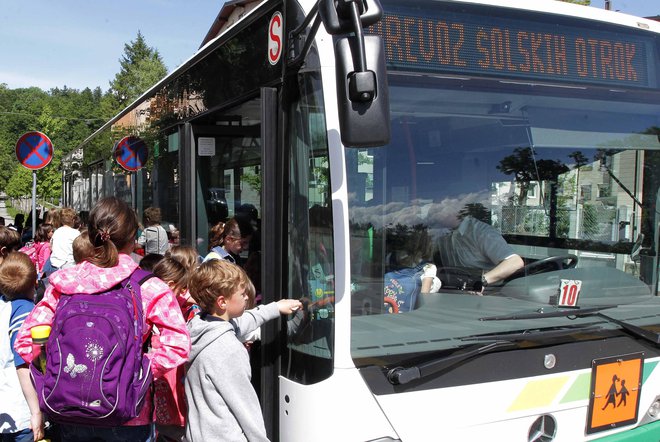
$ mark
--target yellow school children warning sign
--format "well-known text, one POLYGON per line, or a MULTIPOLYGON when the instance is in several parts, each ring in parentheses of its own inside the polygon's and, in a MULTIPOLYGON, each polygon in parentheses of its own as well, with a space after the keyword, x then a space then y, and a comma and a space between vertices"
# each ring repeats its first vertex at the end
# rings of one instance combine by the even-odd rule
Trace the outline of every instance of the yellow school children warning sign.
POLYGON ((642 385, 643 352, 595 360, 592 363, 591 391, 586 432, 589 434, 630 424, 636 423, 637 419, 642 385))

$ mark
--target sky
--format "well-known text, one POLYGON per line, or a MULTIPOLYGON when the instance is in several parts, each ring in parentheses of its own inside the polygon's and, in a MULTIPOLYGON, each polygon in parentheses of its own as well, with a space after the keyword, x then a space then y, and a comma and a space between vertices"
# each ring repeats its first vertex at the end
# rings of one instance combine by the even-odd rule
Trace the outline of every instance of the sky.
POLYGON ((136 39, 138 30, 142 33, 148 45, 158 50, 169 72, 187 60, 197 49, 223 5, 225 0, 4 0, 0 0, 0 83, 6 83, 9 88, 36 86, 46 90, 55 87, 66 87, 79 89, 100 87, 105 91, 120 68, 119 61, 124 52, 124 45, 136 39))
MULTIPOLYGON (((223 5, 225 0, 0 0, 0 83, 5 83, 10 89, 35 86, 45 90, 65 86, 76 89, 101 87, 104 92, 119 69, 119 60, 124 52, 124 45, 135 39, 139 30, 143 34, 148 45, 159 50, 169 73, 194 54, 223 5)), ((639 16, 660 16, 660 0, 611 0, 612 9, 639 16)), ((604 0, 591 0, 592 7, 604 8, 604 0)))

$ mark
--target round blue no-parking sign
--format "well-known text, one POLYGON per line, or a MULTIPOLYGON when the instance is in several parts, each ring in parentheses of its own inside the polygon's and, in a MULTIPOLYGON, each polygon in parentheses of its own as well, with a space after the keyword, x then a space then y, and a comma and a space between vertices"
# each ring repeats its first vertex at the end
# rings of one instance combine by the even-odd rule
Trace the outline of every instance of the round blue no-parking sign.
POLYGON ((38 170, 43 168, 49 164, 53 157, 53 146, 51 140, 43 133, 36 131, 26 133, 20 137, 16 145, 16 155, 19 162, 25 167, 31 170, 38 170))
POLYGON ((134 172, 145 166, 148 159, 148 148, 143 140, 134 136, 128 136, 123 138, 115 145, 113 155, 119 165, 127 171, 134 172))

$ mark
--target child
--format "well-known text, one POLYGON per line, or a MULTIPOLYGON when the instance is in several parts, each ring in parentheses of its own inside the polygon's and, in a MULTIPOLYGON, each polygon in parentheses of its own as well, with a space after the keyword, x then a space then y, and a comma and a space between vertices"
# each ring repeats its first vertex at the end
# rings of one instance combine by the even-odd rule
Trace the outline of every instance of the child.
POLYGON ((163 255, 155 253, 149 253, 142 257, 139 261, 139 265, 143 270, 152 271, 156 264, 163 259, 163 255))
POLYGON ((242 233, 237 220, 233 218, 224 223, 220 221, 210 229, 209 236, 209 252, 204 259, 205 262, 212 259, 223 259, 233 263, 242 264, 240 254, 243 249, 242 233))
POLYGON ((195 248, 188 246, 175 246, 166 252, 165 257, 168 261, 164 274, 160 268, 157 272, 154 267, 154 273, 165 281, 177 281, 174 286, 170 286, 175 294, 180 306, 185 319, 189 321, 194 315, 199 313, 200 309, 196 302, 192 297, 188 289, 188 277, 193 270, 198 266, 200 257, 195 248), (182 267, 176 266, 168 260, 173 260, 182 267))
POLYGON ((50 241, 54 231, 53 226, 49 224, 42 224, 38 226, 34 241, 30 242, 23 247, 19 251, 29 256, 35 266, 38 278, 40 278, 45 264, 51 253, 50 241))
MULTIPOLYGON (((194 247, 177 245, 166 252, 165 257, 169 257, 182 264, 186 270, 189 276, 193 270, 198 267, 201 262, 201 258, 197 251, 194 247)), ((187 321, 191 319, 190 315, 199 313, 199 307, 194 299, 192 298, 187 287, 178 295, 178 299, 185 317, 187 321)))
POLYGON ((7 256, 10 252, 15 251, 19 249, 21 243, 20 236, 17 231, 8 227, 4 226, 0 226, 0 264, 3 258, 7 256))
POLYGON ((52 225, 54 229, 61 227, 60 216, 60 210, 58 209, 53 209, 44 213, 44 218, 43 223, 52 225))
POLYGON ((26 254, 15 252, 10 252, 0 266, 0 337, 0 365, 2 372, 0 376, 0 394, 3 398, 0 402, 0 414, 10 416, 4 419, 0 429, 0 441, 26 441, 39 440, 44 437, 44 428, 43 417, 39 407, 38 396, 31 382, 28 365, 13 348, 16 337, 16 333, 29 313, 34 307, 33 301, 36 272, 34 265, 26 254))
MULTIPOLYGON (((185 374, 184 366, 182 365, 165 373, 162 377, 154 380, 154 411, 156 427, 159 441, 182 441, 185 434, 185 417, 187 413, 185 402, 185 395, 183 382, 185 374)), ((190 269, 182 263, 190 260, 194 262, 196 253, 195 249, 188 247, 195 254, 183 252, 184 246, 177 246, 173 253, 168 252, 153 268, 153 273, 168 285, 175 295, 185 319, 188 320, 194 316, 196 306, 188 293, 187 287, 190 269), (175 257, 184 260, 179 262, 175 257)))
POLYGON ((186 437, 189 442, 216 440, 235 440, 268 441, 258 398, 250 383, 250 368, 248 352, 238 338, 249 333, 267 321, 276 318, 281 314, 290 314, 302 307, 299 300, 284 299, 244 312, 247 300, 246 288, 248 283, 247 275, 240 267, 225 260, 212 259, 199 266, 192 274, 189 284, 191 294, 199 304, 203 313, 193 318, 188 324, 193 342, 185 380, 185 391, 188 408, 188 420, 186 424, 186 437))
POLYGON ((84 230, 73 242, 72 247, 74 260, 77 265, 89 257, 93 256, 95 251, 94 249, 94 245, 90 242, 89 237, 87 230, 84 230))
POLYGON ((143 249, 145 254, 154 253, 164 255, 169 247, 169 243, 167 233, 161 225, 162 218, 160 208, 154 207, 149 207, 144 211, 143 220, 145 227, 137 242, 138 246, 143 249))
MULTIPOLYGON (((114 197, 108 197, 100 200, 90 213, 88 224, 89 239, 94 246, 94 255, 73 267, 53 273, 50 278, 50 284, 43 299, 30 314, 18 333, 15 348, 26 361, 32 361, 30 329, 37 325, 51 325, 54 315, 62 294, 86 293, 91 294, 101 294, 129 277, 138 267, 129 255, 133 249, 138 222, 134 212, 125 202, 114 197)), ((171 290, 159 278, 150 278, 140 285, 141 299, 144 315, 143 341, 147 340, 156 326, 160 333, 159 347, 150 352, 151 368, 155 377, 185 362, 190 348, 190 338, 184 321, 171 290)), ((60 425, 62 440, 74 442, 94 440, 105 441, 123 440, 140 441, 151 441, 151 400, 148 394, 137 417, 120 426, 104 427, 64 424, 60 425)))
POLYGON ((166 257, 171 257, 176 260, 180 262, 185 266, 188 271, 191 271, 195 268, 200 264, 200 258, 198 253, 196 249, 190 246, 185 246, 177 245, 171 247, 165 254, 166 257))
POLYGON ((77 215, 74 209, 66 207, 59 211, 61 226, 55 230, 52 236, 52 243, 50 261, 51 269, 46 269, 46 276, 49 276, 53 271, 74 266, 75 262, 73 255, 72 244, 75 238, 80 235, 80 231, 74 227, 77 215))

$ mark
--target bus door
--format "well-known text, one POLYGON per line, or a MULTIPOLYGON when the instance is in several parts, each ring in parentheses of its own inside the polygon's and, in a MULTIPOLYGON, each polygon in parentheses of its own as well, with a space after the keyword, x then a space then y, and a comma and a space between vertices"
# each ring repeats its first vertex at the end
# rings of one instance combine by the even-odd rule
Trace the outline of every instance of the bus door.
MULTIPOLYGON (((190 160, 194 173, 188 179, 194 197, 188 202, 193 220, 193 243, 202 257, 209 253, 209 234, 214 225, 235 218, 241 231, 242 249, 238 262, 256 287, 256 303, 267 303, 273 301, 281 280, 281 226, 282 197, 280 192, 282 175, 277 165, 282 161, 277 157, 277 89, 263 88, 260 96, 250 99, 230 108, 211 113, 195 121, 190 127, 189 138, 193 147, 190 160)), ((279 326, 275 320, 262 328, 261 341, 249 344, 252 369, 252 381, 261 401, 267 428, 270 433, 274 415, 275 391, 277 350, 272 341, 278 336, 279 326)))

